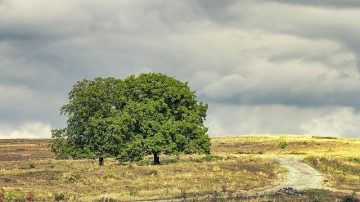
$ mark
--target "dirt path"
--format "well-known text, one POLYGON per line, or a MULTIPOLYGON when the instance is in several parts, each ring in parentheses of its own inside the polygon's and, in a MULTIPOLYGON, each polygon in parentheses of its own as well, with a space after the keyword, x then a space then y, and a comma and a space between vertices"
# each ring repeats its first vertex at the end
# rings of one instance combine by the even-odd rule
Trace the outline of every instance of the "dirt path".
MULTIPOLYGON (((290 187, 297 190, 312 189, 320 189, 324 188, 323 183, 324 178, 319 172, 310 166, 306 164, 301 162, 302 158, 300 157, 290 156, 292 157, 276 157, 275 160, 279 162, 281 166, 285 167, 288 171, 287 177, 281 184, 277 186, 264 191, 256 191, 252 193, 245 194, 244 196, 256 196, 275 192, 282 188, 286 188, 290 187)), ((155 201, 162 202, 167 202, 171 201, 174 202, 188 200, 204 200, 208 199, 212 197, 211 195, 200 196, 202 197, 190 198, 183 198, 160 200, 155 201)), ((227 198, 225 195, 223 198, 227 198)))
MULTIPOLYGON (((275 160, 280 163, 280 165, 287 169, 288 173, 286 178, 281 184, 277 186, 264 191, 254 191, 250 193, 242 195, 248 197, 274 193, 275 192, 282 188, 293 188, 297 190, 314 189, 325 189, 336 192, 341 192, 351 194, 353 193, 353 191, 345 190, 339 190, 332 188, 326 187, 324 184, 324 179, 323 175, 318 172, 317 170, 306 164, 302 162, 303 157, 294 156, 288 157, 282 156, 284 157, 275 157, 275 160)), ((159 202, 177 202, 189 200, 200 201, 209 201, 214 196, 210 195, 206 195, 198 197, 179 198, 160 200, 154 200, 150 202, 156 201, 159 202)), ((231 195, 223 195, 222 197, 223 199, 231 197, 231 195)), ((360 193, 355 193, 359 196, 360 196, 360 193)))
POLYGON ((310 189, 320 189, 324 188, 323 183, 324 177, 316 170, 310 166, 300 161, 303 159, 300 157, 276 157, 275 160, 279 162, 281 166, 285 167, 288 170, 287 179, 278 186, 264 191, 259 194, 274 192, 282 188, 289 187, 299 190, 310 189))

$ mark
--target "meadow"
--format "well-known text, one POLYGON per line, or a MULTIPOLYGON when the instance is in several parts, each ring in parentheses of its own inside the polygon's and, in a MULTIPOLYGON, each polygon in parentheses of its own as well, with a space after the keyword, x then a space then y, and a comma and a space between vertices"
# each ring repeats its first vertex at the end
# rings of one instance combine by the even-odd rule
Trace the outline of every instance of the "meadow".
POLYGON ((353 138, 341 138, 310 136, 280 135, 250 135, 246 136, 221 137, 212 138, 212 152, 210 156, 197 155, 161 156, 161 166, 151 166, 151 157, 137 163, 121 165, 113 159, 106 159, 105 166, 99 166, 97 160, 56 160, 49 148, 50 140, 0 140, 0 200, 11 201, 123 201, 187 198, 206 200, 214 200, 214 198, 230 201, 267 201, 271 200, 286 201, 291 197, 293 201, 315 200, 319 201, 328 200, 341 200, 345 197, 351 197, 351 192, 360 192, 360 140, 353 138), (278 156, 302 156, 305 162, 324 174, 326 187, 332 188, 332 191, 318 190, 308 190, 303 192, 302 196, 271 195, 255 196, 256 193, 277 185, 286 177, 287 171, 273 159, 278 156), (279 146, 279 142, 287 142, 286 147, 282 150, 279 146), (339 192, 335 190, 343 190, 347 192, 339 192))

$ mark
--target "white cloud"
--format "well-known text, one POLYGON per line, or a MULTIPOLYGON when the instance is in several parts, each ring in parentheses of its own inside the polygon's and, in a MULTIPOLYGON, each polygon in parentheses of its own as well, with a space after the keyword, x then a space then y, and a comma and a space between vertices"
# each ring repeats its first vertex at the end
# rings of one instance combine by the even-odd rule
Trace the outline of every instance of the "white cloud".
POLYGON ((50 138, 51 136, 51 131, 50 133, 51 128, 50 125, 45 124, 40 122, 28 122, 16 128, 12 128, 0 127, 0 137, 1 139, 14 138, 50 138))
POLYGON ((355 112, 352 108, 339 108, 325 114, 322 116, 316 117, 309 121, 300 125, 300 128, 303 129, 306 134, 327 135, 352 136, 355 137, 359 136, 360 132, 360 114, 355 112))
POLYGON ((209 127, 209 134, 218 136, 232 134, 266 134, 270 133, 285 134, 298 134, 321 135, 327 135, 348 136, 358 137, 360 132, 360 113, 355 112, 353 109, 346 107, 329 107, 303 108, 291 106, 272 105, 254 106, 232 106, 212 105, 209 109, 211 112, 205 124, 209 127))

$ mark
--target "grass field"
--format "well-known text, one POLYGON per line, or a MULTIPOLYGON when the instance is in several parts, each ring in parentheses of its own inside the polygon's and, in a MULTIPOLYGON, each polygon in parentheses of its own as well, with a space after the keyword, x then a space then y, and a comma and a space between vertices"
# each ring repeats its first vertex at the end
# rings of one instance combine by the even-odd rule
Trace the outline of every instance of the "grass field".
POLYGON ((308 164, 315 168, 327 176, 328 186, 343 190, 352 190, 360 193, 360 158, 356 157, 307 157, 305 160, 308 164))
MULTIPOLYGON (((219 197, 224 193, 232 193, 238 197, 227 200, 269 201, 267 200, 286 201, 286 196, 269 196, 242 198, 243 194, 263 190, 280 183, 287 173, 271 157, 282 155, 299 155, 305 157, 305 162, 314 167, 325 174, 328 186, 339 189, 359 191, 360 185, 359 161, 360 157, 360 140, 347 138, 337 139, 320 137, 284 135, 278 136, 260 135, 258 136, 247 136, 212 138, 212 156, 188 156, 184 155, 172 157, 166 156, 161 156, 162 166, 152 166, 150 158, 136 164, 120 165, 112 159, 106 159, 104 167, 99 167, 96 160, 55 160, 53 155, 49 149, 50 140, 0 140, 0 196, 8 201, 31 199, 38 201, 59 201, 63 200, 84 201, 103 201, 107 199, 113 199, 125 201, 133 200, 175 198, 193 197, 207 195, 219 197), (287 142, 287 147, 282 150, 278 144, 282 141, 287 142)), ((292 201, 298 201, 315 199, 320 202, 330 196, 332 200, 344 198, 347 194, 334 193, 318 190, 309 190, 303 194, 302 198, 296 198, 292 201)))

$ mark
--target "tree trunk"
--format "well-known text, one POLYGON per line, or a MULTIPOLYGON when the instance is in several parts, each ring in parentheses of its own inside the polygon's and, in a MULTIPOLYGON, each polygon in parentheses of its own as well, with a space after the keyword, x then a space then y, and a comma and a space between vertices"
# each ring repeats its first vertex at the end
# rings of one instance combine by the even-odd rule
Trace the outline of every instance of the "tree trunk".
POLYGON ((154 156, 154 160, 153 164, 156 165, 160 165, 160 161, 158 152, 154 152, 153 154, 154 156))
POLYGON ((102 166, 104 165, 104 158, 103 157, 99 157, 99 165, 102 166))

